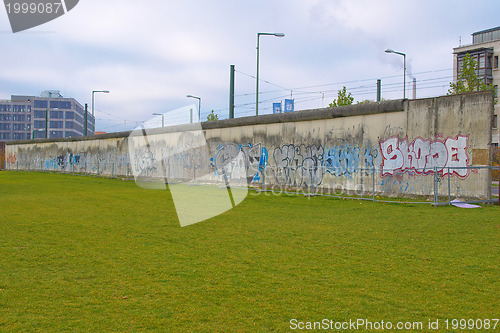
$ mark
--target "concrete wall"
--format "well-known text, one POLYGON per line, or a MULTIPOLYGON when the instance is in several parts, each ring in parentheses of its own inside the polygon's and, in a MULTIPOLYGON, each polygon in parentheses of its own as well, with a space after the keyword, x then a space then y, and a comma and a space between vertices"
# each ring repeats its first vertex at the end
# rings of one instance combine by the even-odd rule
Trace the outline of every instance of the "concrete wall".
POLYGON ((0 170, 3 170, 5 166, 5 142, 0 142, 0 170))
MULTIPOLYGON (((198 182, 220 179, 224 173, 230 178, 241 177, 242 171, 250 182, 258 186, 265 180, 267 186, 293 188, 312 186, 328 191, 373 189, 385 195, 430 195, 434 193, 434 179, 449 181, 453 196, 490 198, 491 172, 479 169, 467 169, 463 167, 491 165, 491 134, 493 110, 493 95, 488 92, 414 100, 402 100, 243 118, 202 123, 201 129, 195 125, 177 126, 134 132, 123 132, 82 138, 26 141, 7 143, 7 169, 53 170, 127 176, 133 173, 147 176, 198 182)), ((447 186, 438 186, 439 193, 443 195, 449 190, 447 186)))

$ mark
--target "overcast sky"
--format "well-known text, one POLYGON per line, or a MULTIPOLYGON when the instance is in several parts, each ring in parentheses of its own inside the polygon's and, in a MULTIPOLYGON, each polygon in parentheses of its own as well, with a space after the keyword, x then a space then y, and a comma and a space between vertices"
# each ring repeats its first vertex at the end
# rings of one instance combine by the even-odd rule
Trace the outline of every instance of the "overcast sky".
POLYGON ((412 97, 411 80, 417 78, 417 97, 445 95, 452 79, 453 47, 471 43, 472 32, 500 26, 500 1, 487 0, 469 1, 403 0, 230 0, 186 0, 182 1, 158 0, 81 0, 75 8, 63 16, 43 25, 15 34, 11 32, 5 8, 0 9, 0 99, 10 99, 10 94, 39 95, 42 90, 60 90, 63 97, 74 97, 81 103, 91 103, 91 90, 110 90, 110 94, 96 94, 95 106, 98 130, 110 132, 134 128, 138 122, 150 120, 152 114, 181 108, 198 101, 185 97, 190 94, 202 97, 202 119, 213 109, 222 118, 228 118, 229 72, 231 63, 236 66, 236 117, 255 115, 256 36, 258 32, 284 32, 285 38, 262 36, 260 42, 260 79, 260 96, 259 113, 272 113, 272 103, 293 97, 296 110, 326 106, 336 97, 336 92, 345 85, 357 101, 376 98, 376 78, 382 79, 382 97, 390 99, 403 97, 403 60, 401 56, 383 53, 387 47, 407 54, 407 97, 412 97))

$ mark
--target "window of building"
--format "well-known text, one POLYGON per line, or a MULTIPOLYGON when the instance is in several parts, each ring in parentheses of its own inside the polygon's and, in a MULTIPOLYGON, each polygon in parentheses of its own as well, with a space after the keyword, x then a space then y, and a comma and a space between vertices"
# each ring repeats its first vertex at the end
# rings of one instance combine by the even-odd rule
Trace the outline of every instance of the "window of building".
POLYGON ((459 60, 458 58, 457 65, 457 72, 459 75, 462 69, 463 64, 463 60, 461 57, 459 60))
POLYGON ((70 121, 66 121, 65 124, 65 128, 68 129, 72 129, 73 127, 73 125, 74 123, 70 121))
POLYGON ((37 129, 44 129, 45 127, 45 121, 39 120, 35 120, 34 123, 34 128, 37 129))
POLYGON ((11 105, 9 104, 0 104, 0 112, 11 112, 11 105))
POLYGON ((486 65, 485 60, 485 56, 486 55, 483 54, 479 55, 479 58, 478 63, 480 69, 485 68, 486 65))
POLYGON ((23 114, 14 114, 12 118, 13 121, 20 122, 24 122, 25 120, 25 115, 23 114))
POLYGON ((25 124, 13 124, 13 130, 16 131, 24 131, 25 129, 25 124))
POLYGON ((29 140, 31 139, 31 133, 27 133, 26 135, 26 139, 29 140))
POLYGON ((64 128, 64 122, 62 121, 50 121, 49 124, 50 124, 50 128, 64 128))
POLYGON ((80 125, 76 123, 73 125, 73 129, 78 132, 81 133, 83 133, 83 126, 80 125))
POLYGON ((84 122, 84 121, 83 117, 79 116, 81 115, 75 114, 75 121, 76 121, 83 124, 84 122))
POLYGON ((50 104, 50 108, 65 109, 71 109, 71 101, 51 101, 50 104))
POLYGON ((45 138, 45 131, 37 131, 33 132, 34 134, 33 138, 35 139, 36 138, 45 138))
POLYGON ((494 56, 493 63, 493 67, 494 69, 498 69, 499 65, 499 58, 498 56, 494 56))
POLYGON ((63 134, 65 133, 62 131, 50 131, 50 138, 60 138, 64 137, 63 134))
POLYGON ((10 133, 0 133, 0 140, 10 140, 10 133))
POLYGON ((74 119, 74 112, 70 111, 66 111, 65 114, 65 119, 74 119))
POLYGON ((12 136, 13 140, 24 140, 25 138, 25 133, 18 133, 14 132, 12 136))
POLYGON ((44 119, 46 116, 46 112, 45 110, 41 111, 43 110, 35 110, 34 113, 34 118, 39 118, 44 119))
POLYGON ((496 30, 492 32, 492 39, 495 40, 496 40, 500 39, 500 30, 496 30))
POLYGON ((84 112, 84 108, 80 105, 77 103, 75 103, 75 108, 78 114, 83 114, 84 112))
POLYGON ((50 111, 50 113, 49 114, 51 119, 64 119, 64 111, 50 111))
POLYGON ((18 105, 14 104, 12 107, 12 111, 15 112, 25 112, 26 108, 26 106, 24 105, 18 105))
POLYGON ((11 115, 9 114, 0 114, 0 121, 11 121, 11 115))
POLYGON ((47 100, 34 100, 34 107, 37 108, 46 108, 48 107, 48 103, 47 100))
POLYGON ((497 98, 498 98, 498 85, 496 85, 492 88, 494 88, 494 97, 497 98))
POLYGON ((71 131, 66 131, 65 133, 65 137, 74 137, 78 136, 75 132, 71 131))
POLYGON ((11 130, 11 124, 7 123, 0 123, 0 130, 9 131, 11 130))
POLYGON ((498 128, 498 115, 494 115, 493 118, 493 128, 498 128))

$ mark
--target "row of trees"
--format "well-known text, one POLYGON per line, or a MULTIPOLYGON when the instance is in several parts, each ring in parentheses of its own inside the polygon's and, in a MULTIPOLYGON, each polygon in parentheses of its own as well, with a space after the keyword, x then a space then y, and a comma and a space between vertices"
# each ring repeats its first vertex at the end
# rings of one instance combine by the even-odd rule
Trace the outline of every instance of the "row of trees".
MULTIPOLYGON (((459 72, 457 82, 451 82, 449 92, 448 90, 448 95, 460 94, 464 93, 482 91, 493 90, 492 84, 487 85, 484 81, 477 76, 478 64, 476 60, 468 54, 466 54, 459 72)), ((347 92, 345 85, 338 93, 337 98, 333 102, 328 105, 331 107, 335 107, 345 105, 352 105, 354 100, 352 94, 347 92)), ((371 100, 365 100, 361 102, 357 102, 358 104, 370 102, 375 102, 371 100)))

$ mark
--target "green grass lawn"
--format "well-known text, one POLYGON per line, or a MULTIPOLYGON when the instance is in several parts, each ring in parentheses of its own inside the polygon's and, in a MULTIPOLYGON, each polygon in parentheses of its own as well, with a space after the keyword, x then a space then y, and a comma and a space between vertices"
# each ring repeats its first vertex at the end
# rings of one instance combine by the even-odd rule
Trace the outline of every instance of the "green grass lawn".
POLYGON ((428 320, 499 318, 500 209, 496 206, 473 209, 378 203, 320 197, 281 196, 252 193, 236 208, 209 220, 183 228, 179 227, 170 192, 140 189, 133 181, 41 173, 0 172, 0 332, 66 331, 257 332, 290 332, 290 320, 319 321, 327 318, 337 322, 362 318, 374 321, 420 321, 427 325, 428 320))

